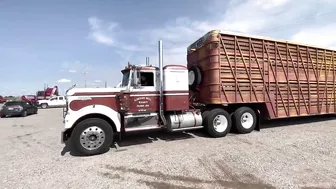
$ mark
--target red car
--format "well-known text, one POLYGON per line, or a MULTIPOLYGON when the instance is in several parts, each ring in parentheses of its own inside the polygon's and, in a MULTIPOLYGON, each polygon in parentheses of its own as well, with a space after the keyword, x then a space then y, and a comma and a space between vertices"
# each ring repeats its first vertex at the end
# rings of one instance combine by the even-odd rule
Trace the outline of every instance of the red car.
POLYGON ((7 99, 1 96, 0 97, 0 103, 4 103, 8 100, 7 99))

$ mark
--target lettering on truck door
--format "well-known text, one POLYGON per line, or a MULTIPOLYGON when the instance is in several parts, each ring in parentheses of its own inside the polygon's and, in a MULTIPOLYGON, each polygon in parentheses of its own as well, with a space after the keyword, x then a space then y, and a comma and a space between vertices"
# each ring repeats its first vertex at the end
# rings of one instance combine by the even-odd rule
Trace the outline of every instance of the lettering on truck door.
POLYGON ((156 76, 156 71, 154 70, 152 71, 147 71, 145 72, 143 71, 137 74, 137 79, 139 86, 135 88, 133 87, 131 88, 130 105, 130 109, 129 111, 133 113, 142 113, 146 112, 147 113, 154 112, 158 111, 158 101, 159 99, 158 92, 156 85, 157 85, 156 76))

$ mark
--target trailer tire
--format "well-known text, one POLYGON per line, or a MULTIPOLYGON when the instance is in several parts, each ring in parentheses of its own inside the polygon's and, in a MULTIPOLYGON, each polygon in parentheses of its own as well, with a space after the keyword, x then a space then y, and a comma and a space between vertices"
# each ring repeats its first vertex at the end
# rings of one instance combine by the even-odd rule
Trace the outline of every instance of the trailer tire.
POLYGON ((197 66, 191 66, 189 69, 188 73, 189 87, 190 89, 194 91, 196 89, 197 85, 199 85, 200 84, 202 80, 202 76, 201 71, 197 66))
POLYGON ((205 121, 205 127, 207 131, 207 132, 210 136, 215 138, 222 137, 226 136, 230 131, 231 130, 232 122, 230 114, 226 111, 222 109, 218 108, 210 111, 207 115, 204 121, 205 121))
POLYGON ((75 127, 72 133, 71 138, 71 142, 75 150, 81 154, 86 156, 95 155, 101 154, 109 151, 111 145, 112 145, 114 133, 112 128, 110 124, 104 120, 99 118, 90 118, 82 121, 75 127))
POLYGON ((250 133, 255 129, 257 121, 257 117, 255 111, 252 109, 248 107, 241 107, 236 110, 233 115, 233 119, 235 126, 235 130, 240 134, 245 134, 250 133))

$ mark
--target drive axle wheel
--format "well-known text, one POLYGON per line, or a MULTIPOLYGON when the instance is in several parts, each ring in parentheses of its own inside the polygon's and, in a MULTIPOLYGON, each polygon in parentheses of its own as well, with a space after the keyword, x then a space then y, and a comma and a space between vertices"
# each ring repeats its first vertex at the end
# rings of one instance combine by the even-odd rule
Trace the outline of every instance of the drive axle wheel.
POLYGON ((97 118, 91 118, 83 121, 78 124, 73 131, 71 138, 71 141, 77 151, 84 155, 92 155, 101 154, 107 152, 112 144, 113 140, 113 130, 110 124, 104 120, 97 118))
POLYGON ((222 137, 226 136, 229 132, 231 128, 232 122, 230 116, 230 114, 226 111, 222 109, 214 109, 207 113, 205 120, 205 126, 207 131, 210 136, 215 137, 222 137))
POLYGON ((254 110, 248 107, 243 107, 239 108, 234 112, 233 117, 236 131, 241 134, 246 134, 251 132, 255 129, 257 120, 257 118, 256 114, 254 110))

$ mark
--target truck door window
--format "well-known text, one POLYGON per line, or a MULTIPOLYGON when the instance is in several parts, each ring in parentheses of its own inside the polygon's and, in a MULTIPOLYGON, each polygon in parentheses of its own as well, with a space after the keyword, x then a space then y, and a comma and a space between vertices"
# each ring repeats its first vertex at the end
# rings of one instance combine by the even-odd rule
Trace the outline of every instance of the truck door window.
POLYGON ((122 82, 121 86, 123 87, 128 85, 128 84, 130 73, 129 69, 128 71, 124 71, 123 74, 122 82))
POLYGON ((59 100, 63 100, 63 97, 59 97, 59 100))
POLYGON ((140 78, 139 78, 141 86, 154 86, 154 74, 151 72, 141 72, 140 74, 140 78))

